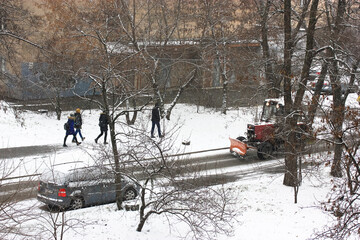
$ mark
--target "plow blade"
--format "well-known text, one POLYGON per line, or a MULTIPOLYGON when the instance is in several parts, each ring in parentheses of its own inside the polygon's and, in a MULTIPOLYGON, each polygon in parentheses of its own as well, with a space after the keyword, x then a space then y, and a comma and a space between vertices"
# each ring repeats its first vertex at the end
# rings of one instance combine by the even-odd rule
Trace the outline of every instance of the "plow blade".
POLYGON ((230 142, 230 152, 242 157, 244 157, 246 154, 248 148, 247 144, 239 140, 231 138, 229 138, 230 142))

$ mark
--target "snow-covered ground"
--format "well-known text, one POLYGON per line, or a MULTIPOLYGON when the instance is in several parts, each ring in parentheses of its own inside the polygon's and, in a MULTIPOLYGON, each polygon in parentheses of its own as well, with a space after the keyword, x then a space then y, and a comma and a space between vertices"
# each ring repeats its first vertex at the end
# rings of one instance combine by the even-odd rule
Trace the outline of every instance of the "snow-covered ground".
MULTIPOLYGON (((298 203, 294 205, 294 196, 293 189, 282 185, 283 174, 271 173, 264 173, 245 178, 235 182, 228 183, 226 187, 231 187, 237 197, 235 208, 239 214, 233 224, 233 234, 229 236, 222 235, 214 236, 215 239, 252 240, 264 239, 273 240, 311 239, 316 231, 321 229, 325 226, 334 223, 335 219, 322 210, 319 203, 327 199, 327 195, 331 187, 331 179, 329 175, 330 167, 322 165, 316 170, 305 171, 300 189, 298 203)), ((80 146, 70 143, 70 136, 67 142, 69 148, 62 148, 64 134, 63 125, 70 112, 64 112, 61 121, 57 121, 55 115, 30 112, 21 112, 16 119, 10 107, 5 112, 6 104, 0 101, 0 148, 41 145, 48 144, 61 147, 51 153, 7 160, 19 165, 19 169, 11 175, 40 173, 51 165, 67 162, 86 161, 91 162, 101 144, 96 145, 94 139, 99 133, 98 120, 100 112, 96 110, 86 110, 81 113, 84 121, 82 134, 87 138, 80 146)), ((65 212, 66 219, 71 223, 72 227, 65 232, 64 239, 125 239, 138 240, 178 239, 185 236, 188 231, 188 227, 164 216, 152 216, 145 225, 142 232, 136 232, 139 217, 137 212, 125 211, 116 211, 116 204, 109 204, 65 212)), ((172 120, 166 123, 168 129, 173 124, 181 125, 180 130, 176 143, 182 151, 189 152, 229 146, 229 137, 236 137, 243 134, 246 130, 246 124, 254 122, 256 110, 248 108, 229 111, 226 117, 211 109, 200 108, 199 114, 195 106, 178 104, 173 111, 172 120), (185 140, 189 140, 191 145, 185 146, 180 143, 185 140)), ((18 226, 23 230, 31 235, 25 239, 55 239, 50 236, 50 232, 45 230, 48 226, 49 213, 39 208, 43 205, 34 199, 18 203, 18 208, 31 209, 31 213, 38 217, 18 226)), ((150 110, 139 116, 139 119, 150 132, 150 110)), ((356 94, 350 97, 350 102, 355 103, 356 94)), ((236 171, 238 167, 232 167, 225 171, 236 171)))

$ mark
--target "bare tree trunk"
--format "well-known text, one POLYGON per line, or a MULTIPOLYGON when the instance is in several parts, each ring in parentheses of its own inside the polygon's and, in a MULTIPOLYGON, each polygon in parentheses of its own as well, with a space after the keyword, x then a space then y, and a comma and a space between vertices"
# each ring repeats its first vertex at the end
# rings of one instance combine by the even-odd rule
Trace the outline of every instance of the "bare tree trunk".
POLYGON ((115 172, 116 197, 116 201, 118 210, 121 210, 122 208, 121 185, 121 180, 120 165, 119 152, 117 146, 116 139, 115 122, 112 116, 109 116, 110 110, 110 105, 109 105, 107 97, 106 80, 103 80, 102 87, 102 91, 103 105, 105 109, 109 123, 110 133, 110 139, 112 146, 112 151, 114 156, 115 172))
MULTIPOLYGON (((141 204, 139 212, 140 220, 138 225, 136 231, 141 232, 144 225, 147 219, 147 215, 145 215, 146 201, 145 197, 146 195, 146 188, 142 188, 140 197, 141 201, 141 204)), ((144 186, 148 186, 147 185, 150 179, 147 179, 144 184, 144 186)))
MULTIPOLYGON (((300 184, 301 180, 299 177, 298 161, 297 160, 299 151, 301 153, 301 146, 300 142, 303 140, 297 138, 297 132, 299 129, 297 125, 297 119, 298 117, 296 113, 301 109, 301 105, 305 90, 305 88, 309 74, 311 65, 314 55, 314 37, 317 18, 316 19, 318 4, 319 0, 314 0, 312 3, 307 34, 306 52, 301 75, 301 84, 296 94, 294 103, 292 105, 291 92, 291 54, 293 50, 293 38, 291 32, 291 0, 285 0, 284 5, 284 21, 285 37, 284 60, 284 70, 285 78, 284 76, 285 110, 287 115, 285 130, 286 137, 288 136, 285 142, 285 149, 286 153, 285 160, 285 172, 283 184, 287 186, 291 186, 295 187, 295 193, 297 195, 298 189, 296 189, 300 184)), ((297 201, 297 196, 295 197, 295 204, 297 201)))
POLYGON ((320 75, 316 83, 315 88, 314 94, 313 94, 310 106, 309 105, 308 116, 309 120, 308 122, 309 126, 312 126, 316 113, 318 106, 318 102, 321 94, 321 90, 323 86, 326 74, 327 74, 328 64, 327 62, 323 62, 320 75))
POLYGON ((62 113, 60 101, 60 96, 57 96, 55 100, 55 111, 57 116, 57 120, 60 120, 61 118, 61 111, 62 113))
MULTIPOLYGON (((333 114, 332 118, 333 126, 333 133, 335 145, 334 150, 334 158, 333 163, 331 169, 331 175, 335 177, 342 177, 342 172, 341 161, 343 144, 342 143, 342 127, 344 120, 345 102, 342 98, 341 86, 339 76, 339 72, 338 63, 336 59, 336 54, 332 48, 329 52, 332 58, 332 62, 330 66, 330 76, 331 84, 333 91, 333 114)), ((334 26, 333 33, 333 38, 335 42, 333 42, 334 48, 338 39, 338 37, 341 31, 341 24, 342 24, 345 12, 346 2, 345 0, 338 0, 337 13, 334 26)))
POLYGON ((137 227, 136 231, 141 232, 144 225, 146 221, 144 218, 142 218, 139 223, 137 227))
POLYGON ((289 186, 296 187, 298 184, 298 167, 297 162, 296 145, 295 147, 296 141, 296 134, 295 129, 291 128, 292 125, 296 124, 296 121, 297 122, 295 117, 290 117, 286 120, 286 124, 285 133, 288 136, 285 140, 285 153, 286 151, 285 160, 285 173, 283 183, 284 185, 289 186))
POLYGON ((228 82, 225 75, 224 77, 223 75, 224 80, 223 85, 223 92, 222 109, 222 114, 225 114, 226 116, 227 110, 227 106, 228 90, 228 82))
POLYGON ((112 146, 112 150, 114 155, 115 171, 115 175, 116 193, 116 202, 118 210, 119 210, 123 209, 122 205, 121 186, 121 180, 120 165, 120 161, 119 154, 116 141, 115 124, 113 121, 110 121, 110 125, 109 123, 110 129, 110 138, 112 146))
POLYGON ((314 44, 315 27, 317 22, 317 11, 319 0, 313 0, 311 5, 309 21, 308 28, 307 27, 306 50, 305 57, 302 69, 299 89, 296 93, 296 95, 294 103, 294 109, 301 109, 301 104, 304 96, 305 90, 309 76, 312 62, 315 55, 314 44))
POLYGON ((265 78, 268 85, 269 86, 268 91, 268 96, 271 98, 278 98, 280 95, 280 89, 277 83, 277 79, 275 79, 275 76, 273 70, 272 61, 270 55, 269 45, 268 40, 268 25, 267 25, 269 14, 270 5, 271 1, 270 0, 266 0, 265 7, 264 5, 264 1, 260 1, 261 7, 260 11, 261 19, 261 38, 262 36, 261 42, 263 57, 264 62, 265 60, 265 78))
MULTIPOLYGON (((291 94, 291 54, 293 45, 291 39, 291 0, 285 0, 284 3, 284 66, 283 70, 284 80, 284 91, 285 111, 286 115, 290 115, 293 107, 292 99, 291 94)), ((286 136, 285 143, 285 150, 286 154, 285 159, 285 173, 284 177, 283 184, 287 186, 296 186, 297 182, 296 178, 297 176, 297 165, 296 156, 293 154, 294 152, 295 132, 290 127, 294 125, 293 121, 297 121, 292 117, 287 117, 285 123, 285 128, 284 128, 286 136)))
MULTIPOLYGON (((125 113, 126 119, 127 124, 130 125, 134 125, 137 118, 137 115, 138 111, 136 109, 136 100, 134 99, 132 99, 133 103, 133 106, 134 110, 132 118, 130 120, 130 112, 128 111, 125 113)), ((128 105, 127 108, 129 108, 128 105)))
POLYGON ((345 107, 343 103, 342 98, 341 86, 339 82, 338 75, 338 68, 337 63, 333 60, 332 65, 330 72, 330 76, 333 93, 333 110, 332 114, 333 132, 335 146, 334 147, 334 159, 331 168, 331 175, 335 177, 342 177, 342 168, 341 164, 343 144, 342 141, 342 127, 344 120, 344 114, 345 107))
POLYGON ((126 117, 126 121, 128 125, 134 125, 135 122, 137 118, 137 111, 134 111, 133 114, 132 118, 130 120, 130 112, 127 112, 125 113, 126 117))

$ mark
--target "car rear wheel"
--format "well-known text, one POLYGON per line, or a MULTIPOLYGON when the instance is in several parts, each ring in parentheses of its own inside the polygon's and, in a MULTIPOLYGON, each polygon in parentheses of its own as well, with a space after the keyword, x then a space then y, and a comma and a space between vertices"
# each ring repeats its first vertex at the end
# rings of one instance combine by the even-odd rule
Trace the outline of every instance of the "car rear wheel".
POLYGON ((130 188, 126 190, 123 197, 124 201, 135 199, 137 194, 135 190, 132 188, 130 188))
POLYGON ((70 204, 70 209, 77 210, 75 209, 80 209, 84 207, 84 202, 82 198, 81 197, 77 197, 73 199, 70 204))
POLYGON ((270 158, 273 152, 273 145, 271 143, 267 142, 264 142, 259 145, 257 153, 258 158, 262 160, 266 160, 270 158))

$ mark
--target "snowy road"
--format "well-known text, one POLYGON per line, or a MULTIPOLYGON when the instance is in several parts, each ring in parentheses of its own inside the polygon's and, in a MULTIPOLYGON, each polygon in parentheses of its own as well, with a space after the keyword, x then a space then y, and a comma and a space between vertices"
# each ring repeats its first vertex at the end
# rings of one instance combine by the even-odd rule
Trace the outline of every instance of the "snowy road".
MULTIPOLYGON (((186 166, 183 173, 195 171, 201 171, 206 173, 207 182, 211 185, 222 184, 248 178, 265 173, 280 173, 284 172, 284 162, 282 154, 276 154, 272 160, 262 161, 257 158, 256 151, 250 150, 246 159, 238 159, 231 154, 227 148, 215 150, 203 151, 194 154, 190 154, 179 161, 184 163, 180 165, 186 166), (195 167, 189 167, 190 164, 195 167)), ((0 195, 0 200, 8 197, 14 194, 14 198, 19 201, 30 198, 36 197, 37 178, 38 174, 29 174, 26 180, 15 177, 13 183, 2 187, 2 192, 0 195)), ((19 158, 45 154, 58 153, 65 150, 61 145, 43 145, 41 146, 21 147, 0 149, 0 158, 4 159, 19 158)), ((138 180, 143 178, 141 171, 137 170, 137 167, 130 164, 124 170, 134 174, 138 180)), ((312 152, 324 151, 325 149, 317 147, 316 149, 308 149, 312 152)))
MULTIPOLYGON (((278 160, 264 161, 259 161, 256 156, 256 153, 250 153, 249 157, 246 160, 237 158, 229 153, 228 149, 224 150, 219 150, 215 152, 209 151, 206 156, 195 156, 199 154, 192 154, 182 160, 188 166, 189 161, 196 168, 186 168, 188 172, 195 171, 206 171, 210 182, 216 184, 234 181, 238 178, 253 174, 258 171, 261 166, 269 166, 273 171, 277 171, 277 170, 281 164, 278 160)), ((36 197, 37 177, 30 174, 25 181, 23 178, 16 179, 18 178, 11 179, 13 183, 2 186, 2 192, 0 195, 0 200, 13 195, 13 198, 19 201, 30 198, 36 197)), ((0 155, 2 159, 20 158, 62 151, 63 147, 56 145, 45 145, 41 146, 21 147, 0 149, 0 155)), ((143 175, 139 172, 135 174, 140 180, 143 175)), ((135 167, 131 167, 127 170, 134 172, 135 167)))
POLYGON ((60 144, 58 145, 51 145, 31 146, 20 147, 6 148, 0 148, 0 159, 4 159, 17 158, 30 156, 35 155, 44 154, 53 152, 58 151, 63 148, 60 144))

